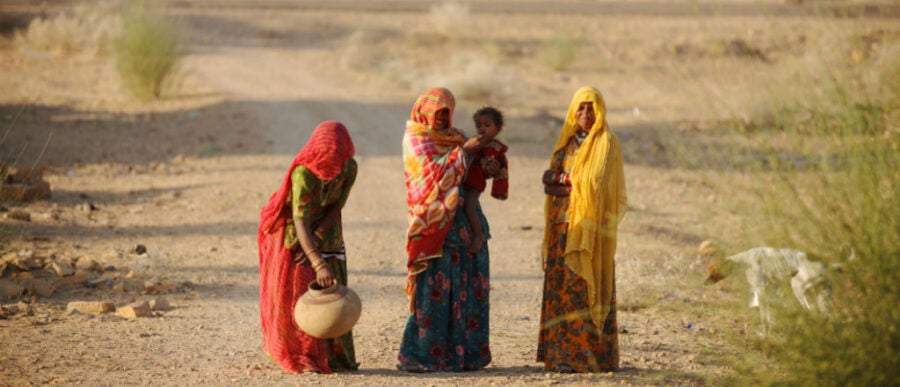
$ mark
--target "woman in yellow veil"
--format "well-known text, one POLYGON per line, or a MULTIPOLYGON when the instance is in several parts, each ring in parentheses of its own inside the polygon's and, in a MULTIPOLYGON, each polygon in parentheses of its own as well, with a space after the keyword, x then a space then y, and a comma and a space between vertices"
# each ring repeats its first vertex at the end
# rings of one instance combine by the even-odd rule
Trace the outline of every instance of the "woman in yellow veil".
POLYGON ((598 89, 586 86, 577 90, 573 97, 543 180, 547 196, 545 208, 546 222, 543 252, 545 277, 537 358, 551 372, 602 372, 616 370, 619 366, 616 308, 614 259, 618 224, 626 210, 626 195, 622 157, 618 139, 608 128, 605 103, 598 89))

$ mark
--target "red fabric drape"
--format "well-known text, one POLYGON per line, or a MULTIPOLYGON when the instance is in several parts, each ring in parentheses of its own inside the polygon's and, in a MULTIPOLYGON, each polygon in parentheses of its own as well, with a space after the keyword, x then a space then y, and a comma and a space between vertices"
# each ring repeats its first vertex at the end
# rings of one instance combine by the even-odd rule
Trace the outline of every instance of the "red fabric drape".
POLYGON ((338 175, 344 162, 354 155, 353 143, 345 126, 337 121, 325 121, 316 127, 307 143, 294 159, 287 171, 279 190, 273 193, 261 211, 258 238, 260 281, 260 309, 264 351, 285 370, 296 373, 311 371, 330 373, 324 341, 308 335, 299 329, 293 317, 293 308, 297 301, 307 290, 309 283, 315 280, 316 274, 308 265, 300 266, 293 264, 291 251, 284 247, 285 224, 291 219, 291 210, 287 202, 291 189, 291 173, 297 166, 302 165, 309 169, 318 177, 328 181, 338 175))

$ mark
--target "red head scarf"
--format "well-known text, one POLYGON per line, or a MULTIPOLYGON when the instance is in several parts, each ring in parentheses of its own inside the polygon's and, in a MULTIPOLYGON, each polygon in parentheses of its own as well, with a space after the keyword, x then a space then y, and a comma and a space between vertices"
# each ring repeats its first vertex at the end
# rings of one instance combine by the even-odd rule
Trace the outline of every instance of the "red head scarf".
POLYGON ((299 165, 303 165, 312 171, 319 178, 325 180, 332 180, 340 173, 343 163, 354 155, 354 146, 345 126, 338 121, 324 121, 316 127, 307 143, 297 156, 295 163, 299 165))

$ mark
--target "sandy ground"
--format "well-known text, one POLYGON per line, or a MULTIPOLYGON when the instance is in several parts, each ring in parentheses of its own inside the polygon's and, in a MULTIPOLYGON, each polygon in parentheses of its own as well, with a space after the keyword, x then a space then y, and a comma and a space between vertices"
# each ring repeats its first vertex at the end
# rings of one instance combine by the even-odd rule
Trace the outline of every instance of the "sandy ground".
MULTIPOLYGON (((268 6, 247 7, 238 2, 180 1, 169 8, 185 24, 189 43, 181 87, 158 102, 137 103, 124 94, 107 59, 75 56, 44 56, 21 50, 6 36, 0 47, 0 121, 9 131, 1 144, 4 156, 18 166, 41 165, 54 192, 50 199, 27 203, 5 203, 6 208, 30 212, 31 222, 3 219, 2 253, 26 250, 65 262, 92 258, 106 266, 107 284, 59 288, 52 296, 1 301, 21 308, 0 318, 0 385, 61 384, 112 385, 343 385, 706 384, 734 374, 732 343, 752 329, 753 315, 717 315, 716 306, 745 296, 736 286, 702 288, 704 264, 694 260, 693 250, 702 239, 740 233, 731 214, 717 206, 721 198, 702 171, 672 168, 660 131, 694 136, 687 123, 730 114, 715 109, 702 85, 753 83, 755 73, 804 46, 804 33, 817 19, 738 1, 721 12, 684 12, 679 8, 613 7, 608 15, 598 3, 566 2, 548 14, 546 2, 473 2, 485 11, 471 14, 464 33, 443 36, 430 30, 427 9, 409 2, 377 2, 352 12, 340 7, 344 2, 267 2, 268 6), (400 146, 403 124, 417 92, 434 84, 457 85, 457 93, 479 89, 460 80, 494 81, 486 98, 463 96, 454 123, 472 132, 469 111, 490 102, 507 112, 509 121, 503 138, 511 145, 511 192, 509 201, 483 200, 492 231, 491 334, 494 362, 484 371, 468 373, 404 374, 394 369, 405 316, 404 193, 400 146), (595 375, 550 375, 534 362, 542 283, 539 252, 543 229, 543 197, 539 181, 571 93, 583 84, 594 84, 606 93, 610 127, 624 138, 630 211, 622 227, 617 262, 622 371, 595 375), (260 348, 256 230, 259 209, 281 181, 286 166, 319 121, 335 118, 347 124, 356 145, 360 174, 344 213, 350 285, 360 295, 365 309, 354 331, 360 371, 346 374, 288 374, 266 359, 260 348), (534 60, 540 42, 562 26, 571 27, 588 41, 570 70, 553 72, 534 60), (164 296, 175 308, 138 319, 66 313, 67 301, 109 301, 118 305, 164 296), (709 46, 740 40, 765 52, 764 60, 749 51, 708 50, 709 46), (130 287, 134 280, 176 284, 161 295, 130 287), (466 65, 484 60, 492 66, 488 79, 466 65), (139 244, 147 248, 143 255, 132 251, 139 244)), ((17 1, 6 6, 25 16, 41 11, 17 1)), ((894 18, 879 22, 896 29, 894 18)))

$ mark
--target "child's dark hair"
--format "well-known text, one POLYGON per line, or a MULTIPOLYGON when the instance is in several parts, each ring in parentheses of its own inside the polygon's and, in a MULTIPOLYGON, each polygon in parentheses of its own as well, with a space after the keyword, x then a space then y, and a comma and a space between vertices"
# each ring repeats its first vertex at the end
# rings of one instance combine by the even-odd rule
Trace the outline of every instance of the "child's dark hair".
POLYGON ((504 124, 504 120, 503 115, 498 109, 489 106, 485 106, 477 110, 473 115, 473 120, 477 119, 480 116, 485 115, 490 116, 498 128, 502 128, 504 124))

